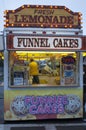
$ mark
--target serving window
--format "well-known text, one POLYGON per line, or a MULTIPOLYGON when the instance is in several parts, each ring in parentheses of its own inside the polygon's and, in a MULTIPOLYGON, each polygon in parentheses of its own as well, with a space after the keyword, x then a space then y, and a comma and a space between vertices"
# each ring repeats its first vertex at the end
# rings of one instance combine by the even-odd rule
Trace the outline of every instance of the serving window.
POLYGON ((62 52, 40 51, 9 51, 9 86, 14 87, 31 87, 36 86, 40 87, 45 86, 43 87, 56 86, 78 86, 79 82, 79 53, 77 52, 62 52), (39 83, 35 84, 33 84, 33 75, 30 74, 30 59, 33 58, 34 60, 38 65, 38 69, 39 73, 38 72, 39 83))

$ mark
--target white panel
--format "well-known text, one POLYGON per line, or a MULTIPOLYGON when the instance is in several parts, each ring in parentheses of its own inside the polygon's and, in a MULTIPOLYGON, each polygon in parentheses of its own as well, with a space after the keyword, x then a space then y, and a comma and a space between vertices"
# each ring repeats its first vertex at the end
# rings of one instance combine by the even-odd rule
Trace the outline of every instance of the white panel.
POLYGON ((0 50, 3 50, 4 49, 3 44, 3 35, 0 35, 0 50))

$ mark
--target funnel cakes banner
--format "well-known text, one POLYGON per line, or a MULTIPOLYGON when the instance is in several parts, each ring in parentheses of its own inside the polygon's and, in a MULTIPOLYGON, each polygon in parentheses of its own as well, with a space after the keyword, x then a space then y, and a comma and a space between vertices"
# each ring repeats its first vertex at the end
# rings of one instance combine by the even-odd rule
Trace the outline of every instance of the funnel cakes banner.
POLYGON ((4 107, 5 109, 4 114, 5 120, 27 120, 34 119, 32 120, 41 119, 48 119, 63 118, 61 119, 68 118, 76 118, 83 117, 83 101, 82 103, 83 97, 83 93, 81 89, 77 90, 78 89, 74 90, 72 88, 70 93, 70 89, 68 90, 50 90, 46 89, 48 90, 28 90, 28 93, 26 89, 26 91, 19 90, 21 91, 15 90, 17 91, 5 91, 5 102, 4 107))
POLYGON ((50 37, 51 36, 32 36, 24 35, 26 36, 22 35, 16 35, 10 34, 12 35, 8 35, 7 40, 7 49, 12 50, 12 49, 17 50, 81 50, 82 48, 82 40, 80 37, 62 36, 64 37, 56 36, 58 37, 54 36, 50 37))

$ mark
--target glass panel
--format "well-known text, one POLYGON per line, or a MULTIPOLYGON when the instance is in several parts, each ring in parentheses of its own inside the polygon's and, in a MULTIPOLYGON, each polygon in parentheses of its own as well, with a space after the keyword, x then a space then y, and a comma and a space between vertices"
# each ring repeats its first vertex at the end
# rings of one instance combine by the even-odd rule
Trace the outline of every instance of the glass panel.
POLYGON ((22 87, 39 86, 39 87, 46 86, 44 87, 53 86, 62 86, 78 85, 78 65, 78 59, 79 57, 77 53, 73 52, 56 52, 32 51, 10 51, 9 54, 9 84, 12 86, 18 87, 17 86, 22 87))

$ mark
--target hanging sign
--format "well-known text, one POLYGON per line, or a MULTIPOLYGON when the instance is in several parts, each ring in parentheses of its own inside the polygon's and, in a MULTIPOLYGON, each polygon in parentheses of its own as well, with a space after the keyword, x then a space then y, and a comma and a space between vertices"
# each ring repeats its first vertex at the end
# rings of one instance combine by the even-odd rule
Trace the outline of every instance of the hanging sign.
POLYGON ((48 6, 38 5, 40 6, 32 5, 25 5, 21 6, 22 7, 15 9, 17 10, 9 10, 5 11, 6 17, 5 15, 6 19, 6 23, 5 26, 8 27, 46 27, 53 28, 51 27, 58 28, 81 28, 81 14, 78 12, 73 12, 69 9, 64 6, 48 6))

